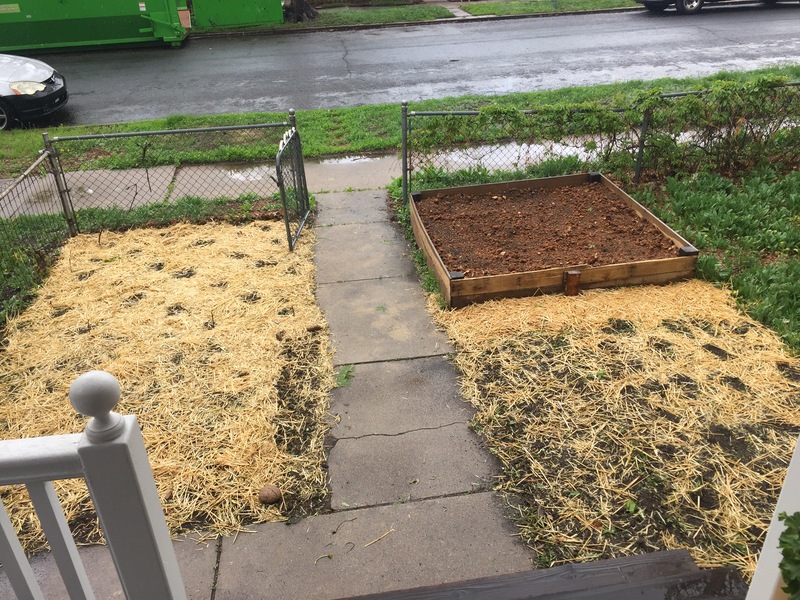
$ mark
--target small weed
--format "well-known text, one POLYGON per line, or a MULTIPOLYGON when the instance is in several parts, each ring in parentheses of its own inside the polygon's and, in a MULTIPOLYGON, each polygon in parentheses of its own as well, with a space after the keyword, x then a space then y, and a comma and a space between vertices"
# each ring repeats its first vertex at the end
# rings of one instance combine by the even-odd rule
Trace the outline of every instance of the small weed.
POLYGON ((386 313, 388 309, 387 308, 384 304, 380 305, 376 308, 377 311, 382 313, 386 313))
POLYGON ((351 364, 349 365, 344 365, 338 369, 335 373, 335 379, 336 387, 345 387, 349 386, 355 373, 355 366, 351 364))

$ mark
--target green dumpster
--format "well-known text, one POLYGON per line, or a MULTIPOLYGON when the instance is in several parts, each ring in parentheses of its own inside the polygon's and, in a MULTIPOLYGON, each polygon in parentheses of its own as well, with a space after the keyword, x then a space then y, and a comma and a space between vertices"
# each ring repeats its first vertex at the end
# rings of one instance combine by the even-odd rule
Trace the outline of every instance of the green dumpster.
POLYGON ((205 31, 228 27, 249 26, 283 22, 283 12, 281 0, 242 0, 235 2, 228 0, 194 0, 191 2, 193 17, 193 25, 196 30, 205 31))
POLYGON ((190 27, 190 14, 184 0, 0 0, 0 51, 6 51, 145 42, 166 42, 177 46, 185 38, 190 27))

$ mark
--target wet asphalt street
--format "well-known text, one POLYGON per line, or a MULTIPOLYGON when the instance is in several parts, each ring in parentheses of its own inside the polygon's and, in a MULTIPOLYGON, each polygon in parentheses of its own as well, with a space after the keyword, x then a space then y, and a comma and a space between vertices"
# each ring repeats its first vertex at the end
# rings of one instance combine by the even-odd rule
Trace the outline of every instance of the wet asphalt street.
POLYGON ((395 28, 253 36, 193 38, 181 48, 134 48, 38 55, 66 74, 71 95, 70 105, 53 119, 57 123, 77 124, 122 122, 181 113, 196 114, 326 108, 418 100, 470 94, 500 94, 639 79, 698 76, 725 70, 742 70, 800 61, 800 2, 768 7, 760 5, 708 6, 699 15, 683 17, 671 10, 657 16, 644 11, 476 22, 459 22, 395 28))

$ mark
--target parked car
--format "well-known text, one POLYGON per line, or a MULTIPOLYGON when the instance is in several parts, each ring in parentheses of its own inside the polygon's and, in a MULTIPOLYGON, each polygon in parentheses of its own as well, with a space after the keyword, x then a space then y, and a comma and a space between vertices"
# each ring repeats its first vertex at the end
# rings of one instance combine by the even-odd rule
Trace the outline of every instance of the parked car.
POLYGON ((8 129, 16 123, 29 121, 51 113, 67 104, 68 95, 65 78, 53 68, 39 60, 4 54, 0 54, 0 131, 8 129))
MULTIPOLYGON (((681 14, 694 14, 699 12, 703 7, 706 2, 713 2, 717 0, 635 0, 647 9, 652 12, 661 13, 671 5, 674 5, 677 12, 681 14)), ((779 0, 762 0, 762 4, 774 4, 779 0)))

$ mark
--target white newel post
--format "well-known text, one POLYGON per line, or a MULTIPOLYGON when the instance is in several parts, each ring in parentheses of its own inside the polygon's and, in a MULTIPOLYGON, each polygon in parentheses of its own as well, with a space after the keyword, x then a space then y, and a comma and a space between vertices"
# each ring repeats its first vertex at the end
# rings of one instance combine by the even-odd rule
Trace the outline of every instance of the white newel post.
POLYGON ((126 596, 130 600, 186 600, 185 591, 138 423, 135 416, 122 416, 112 411, 120 399, 120 387, 114 376, 102 371, 91 371, 78 377, 71 386, 69 392, 70 402, 77 412, 93 417, 88 423, 78 449, 88 487, 126 596))

